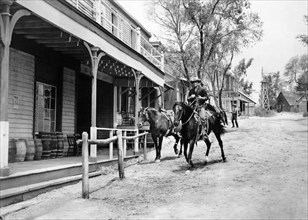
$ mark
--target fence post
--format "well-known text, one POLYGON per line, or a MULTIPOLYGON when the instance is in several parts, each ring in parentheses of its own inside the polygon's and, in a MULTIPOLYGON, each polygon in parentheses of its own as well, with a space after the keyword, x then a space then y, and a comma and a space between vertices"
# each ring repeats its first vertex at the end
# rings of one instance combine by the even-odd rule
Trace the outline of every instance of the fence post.
POLYGON ((119 178, 121 179, 125 178, 124 174, 123 157, 123 145, 122 132, 121 130, 117 130, 118 144, 118 162, 119 178))
POLYGON ((87 199, 89 198, 89 167, 88 148, 88 136, 87 132, 83 132, 82 135, 82 198, 87 199))
POLYGON ((144 136, 143 151, 144 156, 144 160, 147 160, 147 134, 145 135, 144 136))
MULTIPOLYGON (((109 145, 109 159, 112 160, 113 158, 113 142, 110 142, 109 145)), ((109 138, 113 137, 114 132, 112 129, 109 133, 109 138)))

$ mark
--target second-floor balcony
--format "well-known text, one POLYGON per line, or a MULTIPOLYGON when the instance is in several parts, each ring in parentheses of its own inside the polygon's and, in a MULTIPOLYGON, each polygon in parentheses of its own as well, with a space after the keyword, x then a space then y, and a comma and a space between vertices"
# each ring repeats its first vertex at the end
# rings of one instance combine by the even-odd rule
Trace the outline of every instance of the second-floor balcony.
POLYGON ((130 21, 119 13, 115 9, 108 0, 66 0, 84 14, 90 18, 94 21, 98 23, 104 28, 127 45, 133 49, 141 54, 152 63, 163 71, 164 69, 164 57, 162 53, 155 49, 147 39, 143 36, 139 27, 135 27, 130 21))

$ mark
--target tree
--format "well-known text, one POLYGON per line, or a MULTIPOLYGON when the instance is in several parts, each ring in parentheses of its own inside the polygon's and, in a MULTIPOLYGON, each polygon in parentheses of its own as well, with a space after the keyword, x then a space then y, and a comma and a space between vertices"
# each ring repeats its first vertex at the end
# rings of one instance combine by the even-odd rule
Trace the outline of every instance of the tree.
POLYGON ((300 91, 307 90, 308 84, 307 77, 308 79, 308 55, 304 53, 304 55, 292 57, 286 65, 284 75, 286 78, 285 83, 289 84, 294 86, 291 86, 291 90, 295 90, 300 91))
MULTIPOLYGON (((297 37, 306 47, 308 44, 308 35, 306 34, 307 35, 301 34, 303 35, 298 35, 297 37)), ((304 19, 305 21, 308 26, 308 16, 306 15, 305 14, 304 19)))
POLYGON ((236 82, 238 85, 238 89, 243 91, 245 94, 250 95, 252 92, 252 87, 253 83, 246 80, 247 74, 247 69, 251 66, 253 59, 254 58, 250 58, 246 63, 245 57, 244 59, 240 60, 238 65, 234 67, 233 72, 234 77, 235 75, 236 82))
POLYGON ((250 5, 249 1, 245 0, 212 0, 208 1, 196 0, 152 0, 151 17, 153 19, 165 29, 165 35, 161 38, 166 40, 165 44, 169 55, 167 57, 172 60, 172 63, 177 63, 182 74, 189 80, 191 76, 196 75, 211 89, 216 102, 217 96, 221 102, 221 94, 224 78, 230 67, 235 53, 239 53, 242 48, 250 45, 259 40, 262 35, 262 23, 259 18, 258 15, 249 11, 250 5), (209 86, 206 82, 210 82, 209 86))

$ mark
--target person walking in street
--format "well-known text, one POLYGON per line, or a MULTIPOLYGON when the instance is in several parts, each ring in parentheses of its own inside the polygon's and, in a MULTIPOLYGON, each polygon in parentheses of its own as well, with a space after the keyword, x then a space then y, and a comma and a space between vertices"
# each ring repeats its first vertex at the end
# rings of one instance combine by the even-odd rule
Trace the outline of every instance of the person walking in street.
POLYGON ((232 128, 234 128, 234 122, 236 126, 238 129, 238 120, 237 122, 238 113, 239 113, 237 108, 236 105, 232 105, 232 106, 231 116, 232 128))

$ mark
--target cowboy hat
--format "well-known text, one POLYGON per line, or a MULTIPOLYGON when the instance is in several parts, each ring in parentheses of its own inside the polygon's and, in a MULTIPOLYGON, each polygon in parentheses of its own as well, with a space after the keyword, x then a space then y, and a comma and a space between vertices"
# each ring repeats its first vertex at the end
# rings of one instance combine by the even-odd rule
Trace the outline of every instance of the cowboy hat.
POLYGON ((192 82, 190 83, 197 82, 201 82, 201 78, 200 80, 199 78, 195 76, 193 77, 192 77, 190 81, 192 82))

